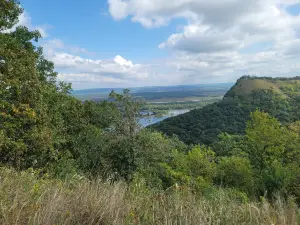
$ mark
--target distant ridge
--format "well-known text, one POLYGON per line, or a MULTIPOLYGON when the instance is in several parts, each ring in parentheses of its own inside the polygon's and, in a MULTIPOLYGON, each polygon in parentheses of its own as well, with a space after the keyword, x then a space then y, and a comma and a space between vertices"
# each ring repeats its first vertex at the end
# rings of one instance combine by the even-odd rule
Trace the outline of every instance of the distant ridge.
POLYGON ((119 90, 121 91, 125 89, 128 89, 132 91, 143 91, 163 89, 183 88, 186 87, 210 87, 215 86, 226 87, 230 87, 235 83, 230 82, 228 83, 217 83, 197 84, 181 85, 161 86, 149 86, 133 87, 113 88, 99 88, 83 89, 73 90, 72 92, 73 94, 86 93, 91 92, 89 93, 104 92, 109 92, 112 90, 119 90))
MULTIPOLYGON (((197 84, 187 85, 165 86, 154 86, 140 87, 128 88, 133 96, 139 96, 147 99, 152 95, 158 95, 155 93, 164 93, 160 95, 165 95, 165 97, 174 97, 174 94, 178 95, 189 96, 193 95, 198 96, 208 96, 204 93, 215 95, 219 95, 223 96, 226 92, 234 83, 220 83, 218 84, 197 84)), ((95 89, 73 90, 71 94, 76 97, 82 100, 106 99, 112 90, 116 91, 117 93, 121 93, 125 88, 97 88, 95 89)))

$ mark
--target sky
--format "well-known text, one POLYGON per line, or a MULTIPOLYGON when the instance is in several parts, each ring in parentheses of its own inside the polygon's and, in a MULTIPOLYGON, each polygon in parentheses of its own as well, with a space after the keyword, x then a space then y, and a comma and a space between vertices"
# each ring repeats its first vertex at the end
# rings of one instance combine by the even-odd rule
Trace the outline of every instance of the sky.
POLYGON ((49 1, 33 0, 21 0, 21 4, 25 11, 19 18, 19 25, 24 25, 33 30, 39 30, 43 37, 38 44, 43 47, 46 58, 54 62, 59 80, 71 82, 74 89, 102 88, 170 85, 233 82, 242 75, 271 76, 300 76, 300 0, 168 0, 91 0, 87 1, 71 0, 53 0, 49 1))

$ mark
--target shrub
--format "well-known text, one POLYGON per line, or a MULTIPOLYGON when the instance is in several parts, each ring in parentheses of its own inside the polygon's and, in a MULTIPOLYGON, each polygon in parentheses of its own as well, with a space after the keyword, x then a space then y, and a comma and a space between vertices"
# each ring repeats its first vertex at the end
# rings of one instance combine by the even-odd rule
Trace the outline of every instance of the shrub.
POLYGON ((255 188, 254 184, 255 180, 254 179, 252 167, 249 160, 247 158, 243 158, 234 156, 230 157, 223 157, 219 159, 217 166, 217 176, 216 178, 217 184, 222 185, 220 186, 235 188, 239 190, 247 193, 251 195, 255 194, 255 188))

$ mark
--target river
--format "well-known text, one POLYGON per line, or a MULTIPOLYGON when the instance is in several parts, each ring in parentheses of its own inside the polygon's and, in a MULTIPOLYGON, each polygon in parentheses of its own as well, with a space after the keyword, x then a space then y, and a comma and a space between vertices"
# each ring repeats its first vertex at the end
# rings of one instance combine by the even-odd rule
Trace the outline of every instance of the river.
POLYGON ((167 115, 161 116, 155 116, 155 115, 139 119, 139 123, 144 127, 146 127, 153 124, 157 123, 170 117, 176 116, 190 111, 189 109, 181 109, 177 110, 170 110, 167 115))

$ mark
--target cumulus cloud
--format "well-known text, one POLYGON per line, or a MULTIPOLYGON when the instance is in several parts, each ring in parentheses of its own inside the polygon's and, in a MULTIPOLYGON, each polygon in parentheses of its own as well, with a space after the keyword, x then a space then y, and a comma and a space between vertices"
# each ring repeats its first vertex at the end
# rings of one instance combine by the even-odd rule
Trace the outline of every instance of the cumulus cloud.
POLYGON ((236 51, 228 52, 221 52, 197 54, 178 54, 169 60, 167 64, 169 66, 175 68, 182 74, 184 83, 201 83, 209 81, 212 82, 233 82, 242 75, 247 74, 262 76, 295 76, 299 71, 299 60, 297 57, 289 56, 283 52, 270 50, 271 51, 259 52, 252 54, 242 54, 236 51))
POLYGON ((200 5, 193 8, 194 17, 187 17, 189 24, 184 27, 182 32, 176 33, 171 35, 168 40, 159 45, 160 48, 169 48, 174 50, 195 52, 199 53, 206 52, 222 51, 226 50, 230 51, 237 50, 259 41, 280 41, 288 39, 293 39, 300 24, 300 16, 291 16, 274 1, 268 0, 253 0, 246 3, 241 0, 226 0, 219 4, 215 3, 210 4, 207 0, 205 4, 201 1, 194 2, 200 5))
POLYGON ((243 40, 239 39, 239 35, 235 35, 235 31, 230 30, 222 32, 216 29, 210 28, 212 27, 206 26, 197 25, 191 24, 193 25, 188 25, 184 27, 184 31, 181 33, 174 34, 169 37, 167 41, 159 45, 160 48, 168 48, 196 53, 201 52, 208 52, 223 51, 242 48, 244 44, 243 44, 243 40))
POLYGON ((165 24, 171 20, 171 19, 180 17, 192 21, 196 20, 208 24, 217 24, 225 26, 234 23, 248 13, 254 12, 261 9, 273 1, 269 0, 253 0, 246 3, 242 0, 225 0, 221 1, 217 0, 212 0, 208 1, 204 0, 176 0, 172 1, 164 0, 151 0, 153 1, 145 0, 108 0, 109 4, 109 10, 112 17, 118 20, 131 16, 133 21, 139 22, 144 25, 145 25, 144 21, 149 21, 146 23, 149 27, 158 25, 159 24, 165 24), (157 21, 161 21, 158 24, 157 21))
POLYGON ((119 55, 117 55, 110 59, 93 59, 86 56, 90 53, 85 49, 77 46, 73 46, 66 44, 61 39, 51 39, 43 42, 42 44, 46 58, 52 61, 59 72, 58 79, 73 83, 77 89, 93 84, 100 86, 119 85, 123 84, 124 86, 148 79, 149 75, 149 66, 147 65, 137 64, 119 55))
POLYGON ((182 82, 201 82, 207 80, 217 79, 217 81, 231 81, 244 74, 266 75, 270 76, 295 75, 299 70, 300 36, 300 16, 290 14, 288 9, 296 4, 300 4, 300 0, 253 0, 249 1, 241 0, 172 0, 108 0, 110 15, 117 20, 129 18, 147 28, 152 28, 168 25, 171 21, 179 18, 185 22, 180 30, 170 35, 167 40, 163 40, 158 47, 162 49, 168 49, 172 55, 165 64, 168 68, 172 68, 182 75, 182 82))
POLYGON ((111 87, 115 86, 116 85, 124 84, 124 81, 120 79, 109 77, 98 75, 87 73, 59 73, 58 75, 58 79, 67 82, 73 83, 73 85, 77 86, 78 84, 84 86, 86 86, 81 84, 87 84, 94 83, 98 84, 101 83, 107 85, 111 85, 111 87))
POLYGON ((160 45, 161 48, 169 48, 177 50, 195 51, 199 52, 224 50, 228 49, 232 50, 243 47, 246 44, 260 40, 280 40, 288 38, 293 38, 295 34, 295 29, 299 27, 300 23, 300 17, 289 15, 284 8, 293 4, 300 3, 298 0, 254 0, 245 2, 244 0, 212 0, 208 1, 204 0, 176 0, 172 1, 164 0, 126 0, 109 0, 109 7, 112 17, 119 20, 127 17, 131 17, 133 21, 138 22, 147 27, 153 27, 167 24, 173 19, 178 18, 182 18, 186 19, 187 23, 181 32, 170 35, 169 39, 160 45))
POLYGON ((59 69, 66 69, 74 71, 74 72, 87 73, 96 75, 113 77, 121 79, 144 79, 148 77, 148 74, 146 70, 142 65, 138 64, 134 64, 130 61, 125 59, 118 55, 112 59, 100 60, 95 60, 87 58, 82 58, 82 57, 69 54, 61 52, 56 52, 51 58, 55 65, 59 69))

